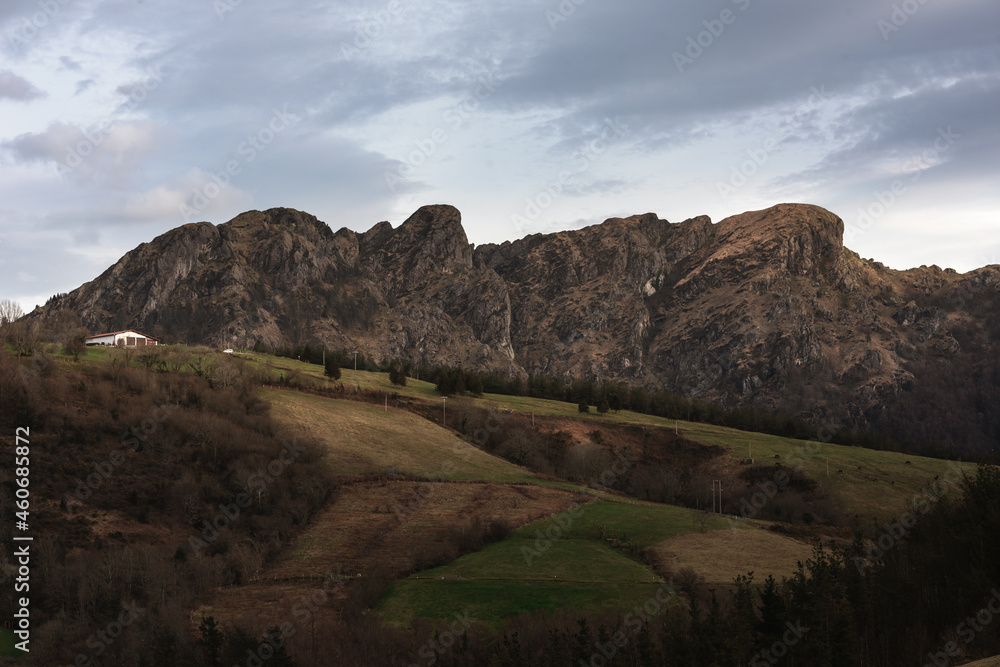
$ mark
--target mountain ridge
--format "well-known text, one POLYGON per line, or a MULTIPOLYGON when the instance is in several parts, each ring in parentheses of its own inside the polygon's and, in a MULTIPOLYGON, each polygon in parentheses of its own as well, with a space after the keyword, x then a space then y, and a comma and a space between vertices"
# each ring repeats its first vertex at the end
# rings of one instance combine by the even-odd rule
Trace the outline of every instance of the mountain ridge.
MULTIPOLYGON (((578 230, 533 235, 499 244, 470 245, 457 208, 442 204, 421 207, 397 228, 383 221, 364 232, 331 228, 313 215, 286 208, 244 212, 224 224, 192 223, 170 231, 131 251, 98 277, 31 314, 45 321, 63 308, 76 312, 91 330, 135 328, 170 341, 246 347, 316 341, 334 348, 356 349, 377 358, 395 357, 523 377, 530 375, 607 380, 678 391, 731 405, 750 405, 853 426, 878 424, 897 431, 926 399, 910 400, 936 383, 962 399, 956 413, 977 423, 950 440, 960 446, 986 447, 998 437, 996 390, 990 391, 1000 335, 1000 266, 989 266, 963 274, 933 266, 896 272, 843 247, 844 221, 824 208, 806 204, 783 204, 730 216, 714 224, 706 215, 674 223, 649 213, 610 220, 578 230), (971 379, 939 379, 948 365, 963 370, 971 379)), ((913 439, 940 438, 951 426, 921 428, 904 427, 913 439)))

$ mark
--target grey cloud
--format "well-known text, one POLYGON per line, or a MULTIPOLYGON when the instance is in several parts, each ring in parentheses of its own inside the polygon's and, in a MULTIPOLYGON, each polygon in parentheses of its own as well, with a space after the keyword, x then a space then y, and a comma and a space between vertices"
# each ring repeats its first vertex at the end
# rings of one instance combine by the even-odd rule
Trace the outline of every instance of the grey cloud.
POLYGON ((79 62, 68 56, 60 56, 60 61, 63 67, 68 70, 73 71, 80 71, 82 68, 79 62))
POLYGON ((29 101, 40 97, 44 97, 45 93, 36 87, 27 80, 8 70, 0 70, 0 99, 8 99, 18 101, 29 101))
POLYGON ((51 124, 44 132, 34 133, 24 133, 12 139, 0 142, 0 148, 13 156, 16 160, 27 163, 34 162, 62 162, 66 157, 71 147, 84 139, 83 132, 75 125, 57 122, 51 124))

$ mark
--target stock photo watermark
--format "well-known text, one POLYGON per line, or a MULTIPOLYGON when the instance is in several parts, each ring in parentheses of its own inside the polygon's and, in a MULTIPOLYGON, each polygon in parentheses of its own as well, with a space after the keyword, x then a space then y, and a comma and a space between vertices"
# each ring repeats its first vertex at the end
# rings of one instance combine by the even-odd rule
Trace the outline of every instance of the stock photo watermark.
POLYGON ((13 49, 22 49, 32 41, 47 27, 51 24, 52 20, 62 13, 64 7, 70 4, 72 0, 39 0, 37 5, 40 9, 29 16, 23 17, 18 27, 15 31, 8 33, 8 41, 13 49))
POLYGON ((196 216, 207 208, 212 201, 221 195, 223 191, 231 185, 233 178, 240 175, 245 167, 254 162, 275 140, 278 136, 302 120, 297 116, 289 113, 286 106, 282 109, 274 109, 268 121, 257 131, 247 136, 236 148, 236 158, 229 160, 221 170, 211 172, 209 180, 193 192, 179 207, 180 213, 186 223, 194 222, 196 216))
POLYGON ((419 667, 423 665, 435 665, 440 657, 449 651, 455 644, 457 640, 463 636, 477 620, 466 611, 454 613, 454 619, 447 629, 426 642, 417 652, 418 656, 423 659, 420 663, 411 663, 409 667, 419 667))
POLYGON ((641 632, 643 627, 662 614, 673 603, 679 603, 681 599, 674 587, 668 583, 660 583, 655 595, 646 600, 641 606, 635 608, 624 617, 622 626, 611 635, 608 642, 595 642, 595 650, 588 660, 581 659, 579 663, 580 667, 603 667, 611 663, 620 652, 627 647, 631 640, 641 632))
POLYGON ((356 58, 379 42, 388 32, 388 28, 399 22, 404 13, 412 4, 411 0, 390 0, 382 10, 372 12, 354 26, 354 39, 341 44, 341 54, 346 61, 356 58))
MULTIPOLYGON (((734 10, 726 8, 722 10, 717 17, 703 20, 702 25, 706 28, 696 34, 688 36, 686 46, 683 51, 674 51, 672 55, 675 66, 680 74, 684 74, 685 68, 689 68, 724 34, 726 27, 735 23, 738 15, 734 10)), ((745 11, 750 7, 752 0, 732 0, 732 4, 736 5, 740 11, 745 11)))
POLYGON ((546 20, 551 30, 555 31, 558 25, 568 20, 576 12, 578 7, 586 3, 588 0, 561 0, 555 10, 551 9, 546 10, 545 15, 546 20))
MULTIPOLYGON (((970 645, 1000 614, 1000 592, 995 587, 991 592, 991 596, 984 605, 974 616, 969 616, 955 628, 955 632, 966 646, 970 645)), ((928 661, 923 667, 948 667, 953 664, 952 658, 960 658, 964 656, 963 646, 955 641, 949 641, 943 645, 942 650, 928 654, 928 661)))
POLYGON ((854 564, 860 574, 873 567, 893 548, 902 540, 906 538, 921 516, 931 511, 935 504, 951 491, 958 488, 958 481, 965 473, 957 462, 951 460, 942 480, 937 479, 930 485, 913 496, 911 502, 913 511, 904 512, 898 519, 882 527, 882 534, 875 539, 866 540, 864 557, 854 556, 854 564))
POLYGON ((463 127, 481 107, 483 103, 490 99, 502 82, 493 71, 477 78, 477 85, 470 94, 444 111, 441 117, 443 125, 437 126, 422 138, 413 141, 415 148, 397 161, 397 166, 384 172, 384 179, 390 191, 395 192, 398 186, 414 175, 419 168, 428 162, 452 136, 449 131, 453 132, 463 127))
POLYGON ((629 128, 618 117, 614 119, 605 119, 603 128, 597 137, 586 140, 581 148, 574 154, 572 159, 577 165, 575 169, 563 169, 536 194, 525 198, 523 207, 520 211, 511 214, 511 221, 517 233, 522 235, 529 232, 538 231, 534 226, 535 221, 574 185, 574 180, 589 171, 593 164, 608 152, 612 146, 627 136, 629 128))
POLYGON ((905 0, 901 3, 892 5, 892 11, 888 18, 881 18, 877 21, 876 25, 882 36, 884 41, 888 41, 892 34, 899 31, 909 22, 912 17, 918 13, 923 6, 927 4, 928 0, 905 0))
POLYGON ((73 664, 77 667, 91 665, 91 657, 101 657, 108 649, 123 633, 125 629, 135 623, 141 615, 148 610, 140 607, 134 601, 124 606, 116 619, 110 622, 102 629, 90 635, 86 641, 86 645, 91 651, 90 655, 83 653, 77 654, 73 664))
POLYGON ((909 172, 909 177, 895 179, 887 189, 874 192, 872 201, 866 206, 858 209, 856 220, 853 224, 845 224, 844 242, 849 243, 865 233, 899 201, 922 176, 925 170, 937 164, 943 155, 950 151, 962 136, 949 127, 937 129, 937 136, 930 147, 909 159, 903 166, 904 172, 909 172))
POLYGON ((758 147, 746 150, 747 159, 732 167, 728 181, 717 181, 716 187, 723 202, 727 201, 770 161, 773 156, 781 151, 783 142, 795 134, 795 125, 817 109, 829 99, 824 87, 822 84, 819 88, 811 87, 810 94, 805 103, 799 106, 790 120, 790 126, 788 130, 777 136, 768 138, 758 147))
MULTIPOLYGON (((62 176, 68 175, 85 163, 88 158, 96 153, 101 146, 110 138, 121 125, 121 120, 117 118, 107 118, 81 131, 82 137, 76 144, 68 146, 65 159, 57 165, 57 172, 62 176)), ((124 106, 124 112, 130 112, 134 110, 148 98, 150 92, 158 89, 163 80, 163 73, 153 67, 147 67, 145 71, 145 79, 131 88, 128 99, 124 106)))
POLYGON ((137 426, 133 426, 121 436, 120 441, 127 449, 114 450, 105 460, 93 463, 93 472, 83 479, 76 478, 77 485, 74 494, 69 494, 69 499, 81 503, 85 501, 112 476, 117 469, 125 463, 127 451, 138 452, 147 439, 157 432, 173 411, 180 406, 165 403, 156 408, 149 417, 145 419, 137 426))
POLYGON ((259 501, 263 493, 284 474, 304 451, 304 447, 293 440, 286 443, 278 456, 267 465, 249 476, 246 481, 247 491, 237 495, 231 503, 219 505, 219 512, 214 518, 202 520, 200 535, 189 537, 188 544, 191 550, 198 557, 239 519, 243 511, 249 508, 253 502, 252 494, 256 494, 259 501))
POLYGON ((751 667, 765 667, 776 664, 788 654, 790 648, 798 644, 811 629, 802 625, 801 620, 794 623, 786 622, 786 629, 780 640, 776 641, 768 648, 760 651, 752 657, 750 663, 751 667))
MULTIPOLYGON (((540 528, 535 530, 534 548, 526 546, 521 546, 521 553, 527 565, 531 566, 534 560, 548 551, 554 542, 570 531, 575 521, 583 517, 586 505, 575 504, 568 510, 551 517, 544 531, 540 528)), ((619 479, 630 471, 636 459, 625 456, 622 452, 618 452, 615 461, 587 484, 586 488, 592 490, 613 486, 619 479)))

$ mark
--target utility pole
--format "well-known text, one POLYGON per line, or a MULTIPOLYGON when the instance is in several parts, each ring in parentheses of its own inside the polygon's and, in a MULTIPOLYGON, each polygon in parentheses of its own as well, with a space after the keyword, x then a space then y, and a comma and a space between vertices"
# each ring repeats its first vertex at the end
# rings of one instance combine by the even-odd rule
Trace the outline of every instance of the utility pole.
POLYGON ((445 428, 446 426, 446 402, 447 398, 445 395, 442 400, 443 400, 443 416, 442 423, 445 428))
POLYGON ((712 487, 713 514, 716 511, 716 491, 718 491, 718 513, 721 514, 722 504, 722 491, 721 480, 713 480, 712 487))
POLYGON ((358 387, 356 379, 357 365, 357 351, 354 351, 354 382, 358 387))

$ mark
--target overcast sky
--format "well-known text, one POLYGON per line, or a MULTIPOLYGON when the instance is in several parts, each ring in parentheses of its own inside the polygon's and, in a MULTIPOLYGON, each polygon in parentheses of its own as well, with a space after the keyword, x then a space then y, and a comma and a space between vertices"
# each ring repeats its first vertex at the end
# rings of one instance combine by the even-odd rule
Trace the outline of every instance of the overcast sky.
POLYGON ((705 213, 714 219, 783 202, 819 203, 845 219, 848 247, 897 269, 931 263, 964 271, 1000 261, 1000 4, 993 0, 836 0, 724 0, 668 3, 649 0, 338 1, 238 0, 3 0, 0 6, 0 298, 16 298, 27 310, 96 276, 131 248, 187 221, 225 222, 244 210, 286 206, 311 212, 334 228, 365 230, 382 219, 397 225, 422 204, 449 203, 460 208, 470 241, 477 244, 584 226, 612 217, 651 212, 674 222, 705 213))

